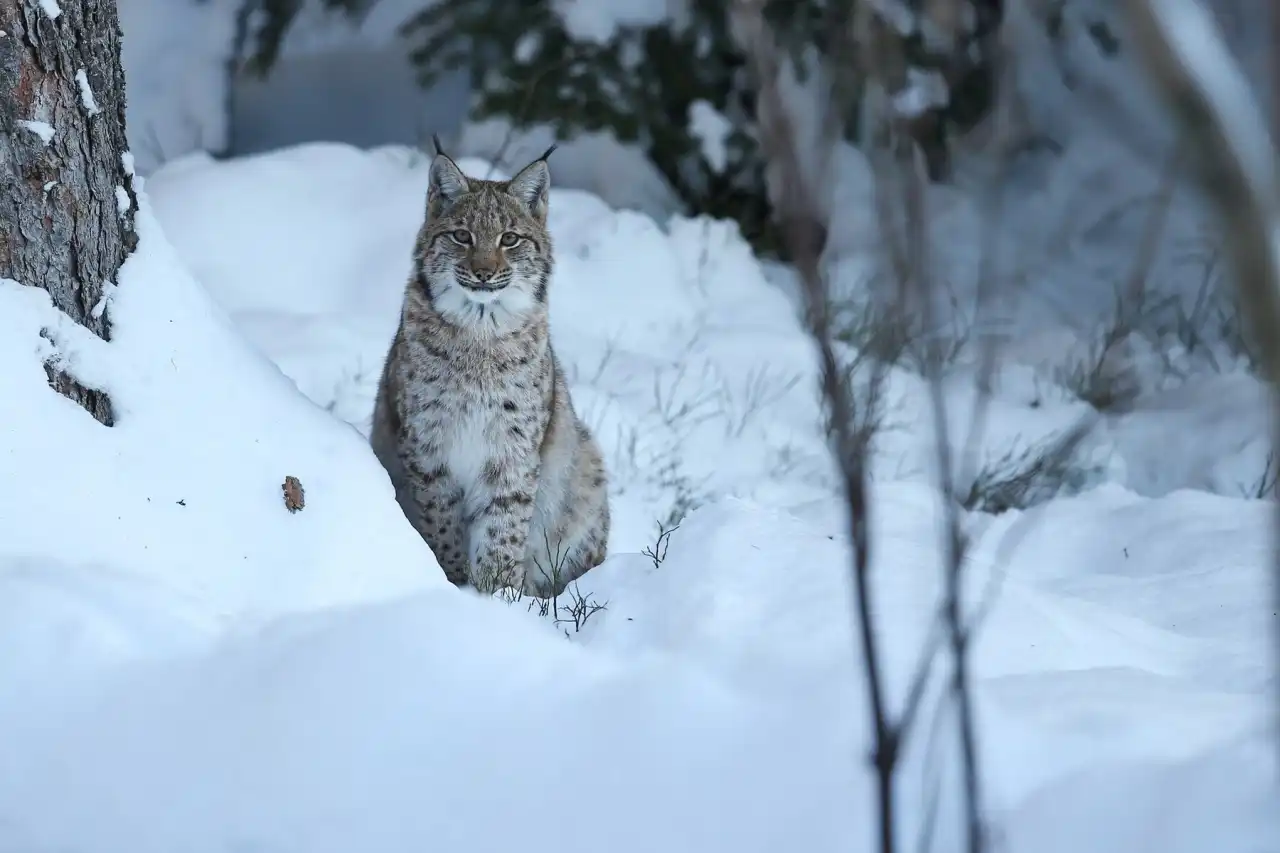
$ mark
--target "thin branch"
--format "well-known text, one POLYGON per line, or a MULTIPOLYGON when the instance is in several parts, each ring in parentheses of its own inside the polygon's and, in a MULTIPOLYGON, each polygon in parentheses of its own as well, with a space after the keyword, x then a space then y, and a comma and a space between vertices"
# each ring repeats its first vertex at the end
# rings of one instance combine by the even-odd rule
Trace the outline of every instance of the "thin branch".
POLYGON ((770 166, 776 170, 778 196, 774 203, 784 236, 802 284, 807 328, 817 347, 821 368, 821 389, 828 408, 828 432, 840 470, 853 553, 852 572, 859 642, 874 731, 873 763, 878 777, 879 847, 882 853, 894 853, 894 815, 893 775, 899 756, 899 732, 891 723, 887 709, 879 645, 870 600, 871 549, 868 504, 867 446, 853 428, 855 409, 850 388, 834 352, 832 312, 827 286, 821 271, 821 256, 826 244, 825 208, 807 177, 798 152, 792 123, 777 84, 780 66, 776 47, 764 19, 763 0, 736 0, 731 13, 752 64, 757 82, 760 142, 770 166))
MULTIPOLYGON (((976 731, 970 686, 968 654, 970 634, 962 613, 964 568, 967 561, 967 546, 955 484, 956 476, 943 375, 944 364, 937 339, 926 340, 926 356, 923 363, 934 432, 934 447, 944 519, 944 540, 941 547, 945 586, 941 611, 952 658, 951 696, 955 703, 959 733, 967 852, 978 853, 984 849, 981 791, 977 763, 976 731)), ((903 308, 922 317, 925 328, 935 328, 935 303, 926 206, 926 183, 913 155, 893 157, 901 187, 905 237, 901 251, 894 262, 900 289, 905 297, 903 308)), ((990 387, 995 361, 995 340, 990 340, 982 368, 989 372, 979 375, 976 427, 984 424, 985 389, 990 387)), ((879 217, 885 244, 894 245, 885 229, 896 224, 896 218, 879 217)), ((994 222, 988 222, 990 240, 986 260, 994 265, 994 222)), ((879 41, 879 49, 892 51, 897 46, 887 33, 879 41)))
MULTIPOLYGON (((954 465, 940 361, 932 356, 927 360, 926 376, 935 435, 935 450, 945 526, 943 553, 945 588, 943 612, 952 651, 953 691, 958 718, 965 803, 967 851, 977 853, 982 850, 981 799, 977 766, 976 738, 968 671, 968 632, 962 622, 962 584, 967 545, 964 537, 954 481, 954 465)), ((928 260, 923 203, 924 189, 919 175, 913 168, 907 193, 907 202, 914 266, 912 281, 918 289, 918 305, 927 325, 932 325, 933 295, 928 286, 928 260)))
MULTIPOLYGON (((934 446, 944 517, 944 538, 942 551, 945 585, 942 613, 952 655, 952 695, 956 705, 960 741, 966 824, 966 850, 977 853, 984 848, 981 818, 981 799, 977 762, 976 736, 969 682, 968 651, 969 633, 962 621, 962 581, 967 549, 955 487, 955 472, 940 354, 937 341, 927 341, 929 352, 924 367, 934 431, 934 446)), ((912 159, 902 163, 903 199, 907 233, 906 246, 907 269, 903 270, 901 281, 914 297, 909 306, 921 315, 927 328, 933 328, 935 307, 931 277, 924 180, 912 159)))

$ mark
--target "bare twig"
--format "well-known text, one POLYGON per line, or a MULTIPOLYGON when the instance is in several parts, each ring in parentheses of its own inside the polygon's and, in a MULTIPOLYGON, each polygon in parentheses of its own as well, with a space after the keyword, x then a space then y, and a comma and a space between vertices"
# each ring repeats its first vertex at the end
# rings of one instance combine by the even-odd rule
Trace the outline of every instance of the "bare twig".
MULTIPOLYGON (((608 602, 596 602, 590 593, 583 595, 575 581, 567 587, 566 592, 569 598, 569 604, 560 604, 557 597, 553 602, 554 615, 551 622, 555 625, 573 625, 573 633, 580 633, 593 615, 608 609, 608 602)), ((566 637, 570 636, 568 629, 562 629, 566 637)))
POLYGON ((731 12, 757 79, 760 142, 777 179, 776 212, 803 288, 806 326, 818 349, 821 372, 821 390, 827 406, 828 433, 841 475, 853 554, 853 580, 858 636, 872 718, 874 743, 872 760, 878 777, 879 846, 882 853, 894 851, 894 808, 893 773, 899 757, 899 730, 891 724, 887 708, 879 647, 872 616, 869 575, 872 555, 869 531, 867 453, 865 442, 859 444, 853 428, 855 409, 850 388, 835 354, 831 305, 819 262, 827 239, 824 208, 802 165, 788 111, 776 84, 780 69, 777 51, 764 17, 763 0, 737 0, 731 12))
MULTIPOLYGON (((945 576, 943 614, 952 653, 952 697, 956 705, 960 740, 966 823, 966 840, 968 853, 977 853, 984 848, 981 818, 981 799, 977 766, 976 736, 968 674, 968 649, 970 636, 962 616, 962 582, 967 546, 961 523, 961 514, 955 493, 955 472, 940 359, 937 342, 930 342, 930 355, 924 364, 934 430, 934 439, 945 526, 942 558, 945 576)), ((925 319, 926 326, 933 327, 934 293, 929 284, 931 277, 923 177, 912 163, 904 172, 904 211, 906 215, 908 258, 903 285, 912 289, 912 305, 925 319)))
MULTIPOLYGON (((944 384, 944 359, 937 338, 928 338, 921 367, 927 384, 944 520, 944 537, 941 554, 945 581, 941 617, 952 659, 951 698, 955 705, 961 753, 966 850, 977 853, 985 848, 974 714, 970 688, 968 651, 972 635, 962 612, 962 584, 969 546, 962 525, 962 511, 956 497, 956 475, 944 384)), ((924 328, 935 328, 936 294, 932 274, 924 176, 910 150, 901 152, 883 170, 877 169, 876 193, 882 241, 890 249, 889 256, 903 299, 903 309, 922 318, 924 328), (899 180, 901 210, 894 210, 893 197, 882 188, 886 173, 899 180), (890 230, 901 224, 904 239, 895 241, 890 230)), ((996 362, 997 340, 994 336, 984 339, 977 379, 979 385, 966 456, 975 457, 985 423, 987 404, 996 362)), ((995 221, 989 222, 979 290, 980 305, 989 298, 994 281, 995 221)), ((882 33, 875 51, 893 53, 902 50, 889 33, 882 33)), ((913 683, 913 692, 916 703, 923 692, 923 685, 913 683)), ((999 210, 999 189, 991 199, 991 206, 999 210)), ((915 708, 909 704, 908 709, 914 717, 915 708)))
MULTIPOLYGON (((780 64, 764 23, 761 0, 738 0, 735 20, 757 77, 759 126, 762 146, 777 180, 775 206, 803 287, 808 329, 818 347, 822 371, 822 391, 828 410, 828 432, 843 479, 853 557, 854 603, 872 720, 879 813, 880 853, 895 851, 893 779, 904 744, 921 709, 938 651, 945 643, 952 649, 953 667, 950 695, 957 709, 962 750, 968 850, 975 853, 984 847, 973 715, 968 682, 967 649, 972 634, 961 613, 961 583, 965 552, 960 510, 954 498, 954 475, 941 376, 947 360, 937 336, 927 336, 921 367, 929 383, 947 525, 943 556, 947 588, 939 615, 909 683, 905 706, 895 721, 888 712, 870 596, 871 544, 868 521, 869 431, 857 428, 859 412, 854 404, 852 385, 837 363, 833 343, 832 304, 819 261, 826 242, 825 208, 812 182, 801 164, 789 116, 776 84, 780 64)), ((923 185, 910 146, 900 146, 895 160, 909 162, 908 169, 876 170, 904 176, 901 194, 885 191, 877 181, 875 199, 882 226, 880 237, 895 284, 892 320, 900 322, 908 315, 922 317, 924 329, 934 330, 923 185), (900 222, 907 229, 900 240, 894 230, 900 222)), ((868 74, 902 48, 889 33, 878 29, 878 38, 860 41, 868 74)), ((866 406, 875 407, 884 376, 885 359, 872 359, 866 406)), ((868 32, 855 18, 850 34, 868 32)), ((888 136, 902 138, 890 126, 888 136)), ((874 424, 863 411, 861 420, 874 424)), ((982 384, 989 386, 989 371, 982 384)))
POLYGON ((1280 466, 1277 462, 1274 450, 1267 453, 1262 472, 1247 488, 1243 486, 1238 487, 1242 497, 1254 499, 1267 499, 1277 495, 1277 483, 1280 479, 1280 466))
POLYGON ((646 547, 641 553, 651 559, 655 569, 660 568, 666 557, 671 536, 680 525, 667 525, 660 519, 657 523, 658 533, 654 544, 646 547))
MULTIPOLYGON (((976 611, 964 613, 962 587, 971 552, 956 484, 976 481, 998 357, 1000 335, 981 336, 977 375, 978 392, 961 458, 955 460, 944 383, 948 358, 938 337, 926 335, 920 368, 927 382, 944 519, 942 558, 945 584, 937 616, 910 674, 903 708, 895 715, 889 711, 870 590, 873 550, 869 525, 868 473, 870 437, 876 426, 874 413, 888 364, 897 360, 915 323, 928 331, 939 327, 934 315, 943 309, 931 271, 925 185, 913 152, 905 147, 876 165, 875 202, 882 233, 878 235, 895 288, 869 328, 854 330, 860 363, 872 373, 870 381, 855 385, 837 360, 833 339, 839 334, 829 289, 820 264, 826 241, 827 199, 818 196, 824 170, 801 162, 792 122, 778 88, 779 59, 762 14, 763 0, 736 0, 733 20, 757 78, 757 113, 761 144, 773 179, 774 205, 802 287, 808 331, 817 345, 829 436, 844 490, 851 549, 855 619, 872 726, 873 762, 877 780, 878 836, 880 853, 896 851, 894 775, 905 747, 925 715, 938 656, 948 649, 952 667, 945 697, 933 716, 933 737, 944 710, 955 709, 962 765, 966 850, 975 853, 989 844, 983 813, 968 652, 990 609, 1001 576, 995 571, 976 611)), ((976 312, 989 306, 1000 278, 995 268, 1004 181, 1002 168, 984 206, 987 231, 979 276, 976 312)), ((1014 472, 1024 493, 1036 477, 1052 479, 1090 432, 1095 420, 1092 414, 1055 443, 1052 454, 1014 472)), ((1157 213, 1138 252, 1127 291, 1138 304, 1164 223, 1176 160, 1172 164, 1157 213)), ((878 62, 900 50, 891 33, 880 31, 878 40, 859 44, 863 75, 876 76, 878 62)), ((934 833, 932 793, 922 844, 934 833)), ((866 32, 854 22, 847 37, 866 32)))

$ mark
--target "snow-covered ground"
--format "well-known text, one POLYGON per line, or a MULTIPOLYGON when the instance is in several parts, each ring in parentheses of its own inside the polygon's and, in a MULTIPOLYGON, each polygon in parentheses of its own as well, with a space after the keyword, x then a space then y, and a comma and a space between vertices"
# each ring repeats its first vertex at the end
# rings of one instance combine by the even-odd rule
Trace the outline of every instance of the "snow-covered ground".
MULTIPOLYGON (((393 329, 424 199, 427 160, 409 149, 313 145, 220 164, 199 153, 170 163, 145 184, 141 244, 107 306, 116 336, 106 345, 55 314, 39 290, 0 284, 0 512, 0 852, 399 851, 403 850, 870 851, 873 825, 866 704, 851 623, 847 539, 819 421, 813 353, 787 297, 725 223, 677 218, 661 225, 581 192, 553 189, 550 214, 559 260, 552 291, 553 339, 570 372, 575 403, 604 445, 612 478, 613 552, 553 614, 452 589, 395 504, 389 483, 364 443, 380 361, 393 329), (48 389, 41 361, 51 357, 85 382, 111 391, 119 422, 109 431, 48 389), (280 489, 286 475, 302 481, 307 505, 288 513, 280 489), (680 519, 678 530, 657 544, 657 522, 680 519)), ((973 654, 984 799, 991 825, 1008 851, 1277 851, 1270 503, 1239 495, 1266 458, 1261 385, 1234 367, 1152 390, 1097 432, 1076 461, 1081 492, 996 516, 969 513, 971 601, 988 606, 973 654)), ((928 418, 921 379, 896 369, 874 471, 875 598, 895 708, 938 610, 940 513, 929 480, 928 418)), ((982 452, 988 468, 1067 429, 1089 408, 1060 380, 1065 331, 1034 328, 1007 351, 982 452)), ((954 721, 935 684, 902 768, 900 828, 911 843, 937 798, 936 850, 959 850, 954 721)), ((961 359, 946 386, 957 424, 966 422, 973 378, 961 359)))

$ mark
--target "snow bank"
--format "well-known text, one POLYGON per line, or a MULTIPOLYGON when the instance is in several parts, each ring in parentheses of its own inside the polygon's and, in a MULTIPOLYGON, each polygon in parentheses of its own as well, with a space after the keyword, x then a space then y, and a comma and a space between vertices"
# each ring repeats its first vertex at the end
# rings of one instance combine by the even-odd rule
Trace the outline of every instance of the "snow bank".
POLYGON ((441 583, 435 560, 392 503, 369 498, 391 495, 390 485, 359 434, 308 402, 268 360, 251 350, 180 263, 144 204, 137 217, 142 248, 126 263, 107 308, 114 339, 107 345, 56 311, 43 291, 12 282, 0 284, 0 407, 8 414, 0 463, 0 584, 4 611, 18 614, 30 607, 63 611, 75 630, 59 631, 60 643, 26 645, 22 619, 3 621, 0 656, 39 671, 82 656, 149 654, 154 632, 193 632, 341 602, 388 597, 441 583), (48 388, 42 362, 50 359, 111 396, 118 422, 109 430, 48 388), (285 509, 281 488, 285 476, 297 476, 306 491, 307 508, 293 515, 285 509))
MULTIPOLYGON (((551 224, 558 251, 557 275, 551 292, 553 339, 568 369, 577 408, 601 436, 615 481, 615 496, 637 512, 623 512, 614 532, 614 547, 635 551, 651 540, 654 520, 670 515, 673 504, 720 492, 751 496, 773 487, 772 469, 793 468, 803 472, 792 480, 821 480, 829 466, 824 441, 817 431, 811 350, 786 299, 767 280, 732 226, 707 220, 674 220, 666 230, 642 214, 612 210, 591 195, 553 189, 551 224)), ((148 184, 157 210, 181 256, 241 330, 314 401, 366 432, 378 375, 397 320, 402 291, 410 270, 410 249, 423 212, 428 160, 415 150, 393 147, 363 153, 347 146, 316 144, 223 163, 197 154, 169 165, 148 184)), ((461 163, 472 175, 490 174, 489 165, 465 158, 461 163)))
MULTIPOLYGON (((290 618, 198 654, 126 669, 69 701, 28 700, 23 715, 0 714, 12 746, 0 754, 0 841, 12 849, 203 850, 397 850, 431 843, 469 851, 528 845, 540 850, 595 851, 605 836, 616 850, 777 850, 794 843, 809 851, 872 850, 866 808, 872 790, 862 755, 867 733, 841 567, 848 554, 820 523, 801 521, 767 508, 731 501, 697 511, 676 534, 660 568, 646 567, 638 556, 618 555, 585 580, 609 603, 571 643, 520 608, 443 589, 385 603, 290 618)), ((1207 686, 1193 674, 1209 649, 1171 631, 1117 615, 1109 604, 1084 604, 1038 589, 1023 572, 1013 572, 975 652, 984 784, 994 826, 1028 852, 1089 825, 1093 850, 1142 851, 1158 838, 1171 850, 1193 853, 1212 831, 1216 850, 1243 851, 1280 829, 1268 798, 1271 773, 1265 700, 1207 686), (1183 832, 1171 833, 1159 810, 1176 813, 1183 832)), ((905 671, 936 594, 928 533, 936 529, 925 490, 909 485, 886 493, 876 535, 893 570, 878 599, 893 672, 905 671)), ((949 739, 945 732, 938 746, 913 738, 901 784, 904 831, 918 830, 929 785, 941 786, 939 850, 959 850, 949 739)), ((1178 506, 1149 508, 1166 525, 1186 521, 1178 506)), ((1142 583, 1112 595, 1140 597, 1142 583)))
MULTIPOLYGON (((673 217, 657 221, 630 210, 616 210, 584 192, 552 189, 551 223, 558 245, 558 271, 552 295, 556 343, 569 368, 578 406, 605 443, 618 497, 647 513, 636 530, 624 519, 614 544, 632 551, 642 545, 654 518, 667 518, 676 506, 721 493, 758 498, 791 508, 830 492, 834 482, 814 400, 815 362, 792 307, 729 223, 673 217)), ((225 163, 196 154, 168 166, 150 183, 160 217, 187 264, 244 333, 312 399, 365 431, 377 378, 394 325, 425 191, 427 158, 412 148, 388 147, 365 152, 336 144, 314 144, 225 163), (353 232, 351 214, 368 224, 353 232)), ((1128 414, 1108 417, 1070 463, 1079 487, 1111 481, 1150 497, 1189 487, 1254 498, 1274 479, 1267 467, 1265 386, 1233 363, 1216 372, 1185 358, 1170 374, 1167 354, 1136 346, 1130 350, 1141 394, 1128 414)), ((975 476, 1014 475, 1093 411, 1072 389, 1069 373, 1088 363, 1091 342, 1058 320, 1027 325, 1025 334, 1007 344, 975 476)), ((927 400, 919 375, 896 369, 891 376, 875 472, 878 479, 928 478, 933 461, 927 400)), ((965 436, 973 400, 973 370, 962 357, 947 380, 952 435, 965 436)), ((968 220, 940 216, 938 228, 951 244, 968 220)), ((474 175, 496 174, 486 162, 466 160, 474 175)), ((957 210, 973 212, 973 206, 952 191, 957 210)))
MULTIPOLYGON (((1 437, 0 563, 0 850, 299 850, 506 849, 707 851, 872 850, 866 702, 850 617, 847 536, 818 422, 813 354, 788 302, 728 225, 704 220, 655 221, 577 191, 553 190, 550 207, 560 264, 552 288, 553 334, 579 408, 596 429, 609 461, 615 522, 611 557, 542 617, 537 601, 485 601, 445 585, 363 441, 378 370, 392 331, 425 193, 425 160, 410 150, 314 145, 220 164, 198 154, 170 163, 148 182, 139 219, 143 247, 124 270, 109 311, 118 334, 106 345, 56 316, 40 292, 8 283, 0 294, 0 410, 23 413, 1 437), (69 370, 111 391, 120 423, 108 431, 47 388, 40 360, 55 347, 69 370), (288 473, 307 487, 307 508, 289 515, 278 488, 288 473), (665 545, 654 542, 655 520, 682 520, 665 545)), ((1112 483, 1026 511, 963 519, 975 542, 965 599, 983 617, 972 658, 986 807, 1010 850, 1038 853, 1080 838, 1092 851, 1193 853, 1262 850, 1280 829, 1273 807, 1268 503, 1175 490, 1154 499, 1112 483)), ((899 707, 939 603, 939 509, 929 482, 920 380, 900 370, 891 383, 898 426, 879 449, 874 487, 875 605, 892 707, 899 707)), ((959 850, 954 720, 939 695, 948 667, 938 660, 902 773, 901 829, 912 842, 937 794, 937 850, 959 850)), ((1028 356, 1001 374, 987 455, 1062 428, 1083 405, 1040 376, 1028 356)), ((947 392, 959 404, 972 394, 959 374, 947 392)), ((487 174, 487 163, 462 161, 468 174, 487 174)))
POLYGON ((388 851, 426 845, 477 851, 532 844, 539 850, 595 851, 604 837, 617 851, 774 850, 791 839, 833 853, 856 826, 844 806, 854 767, 787 712, 751 703, 671 660, 653 657, 625 661, 586 651, 492 603, 457 595, 433 595, 292 624, 199 661, 136 671, 87 705, 25 729, 26 740, 42 746, 0 755, 0 827, 16 824, 28 849, 81 844, 100 849, 215 851, 238 847, 257 850, 388 851), (802 778, 805 797, 790 795, 802 778))

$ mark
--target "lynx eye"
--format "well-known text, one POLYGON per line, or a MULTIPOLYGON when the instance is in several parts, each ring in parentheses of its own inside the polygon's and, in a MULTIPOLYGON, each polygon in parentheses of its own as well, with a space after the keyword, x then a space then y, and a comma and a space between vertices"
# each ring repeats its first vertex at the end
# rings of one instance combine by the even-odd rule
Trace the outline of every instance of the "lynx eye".
POLYGON ((521 242, 522 238, 517 234, 513 232, 504 232, 500 238, 499 245, 503 248, 513 248, 521 242))
POLYGON ((465 245, 472 243, 472 236, 469 231, 462 229, 457 229, 459 230, 452 231, 449 236, 456 242, 465 245))

